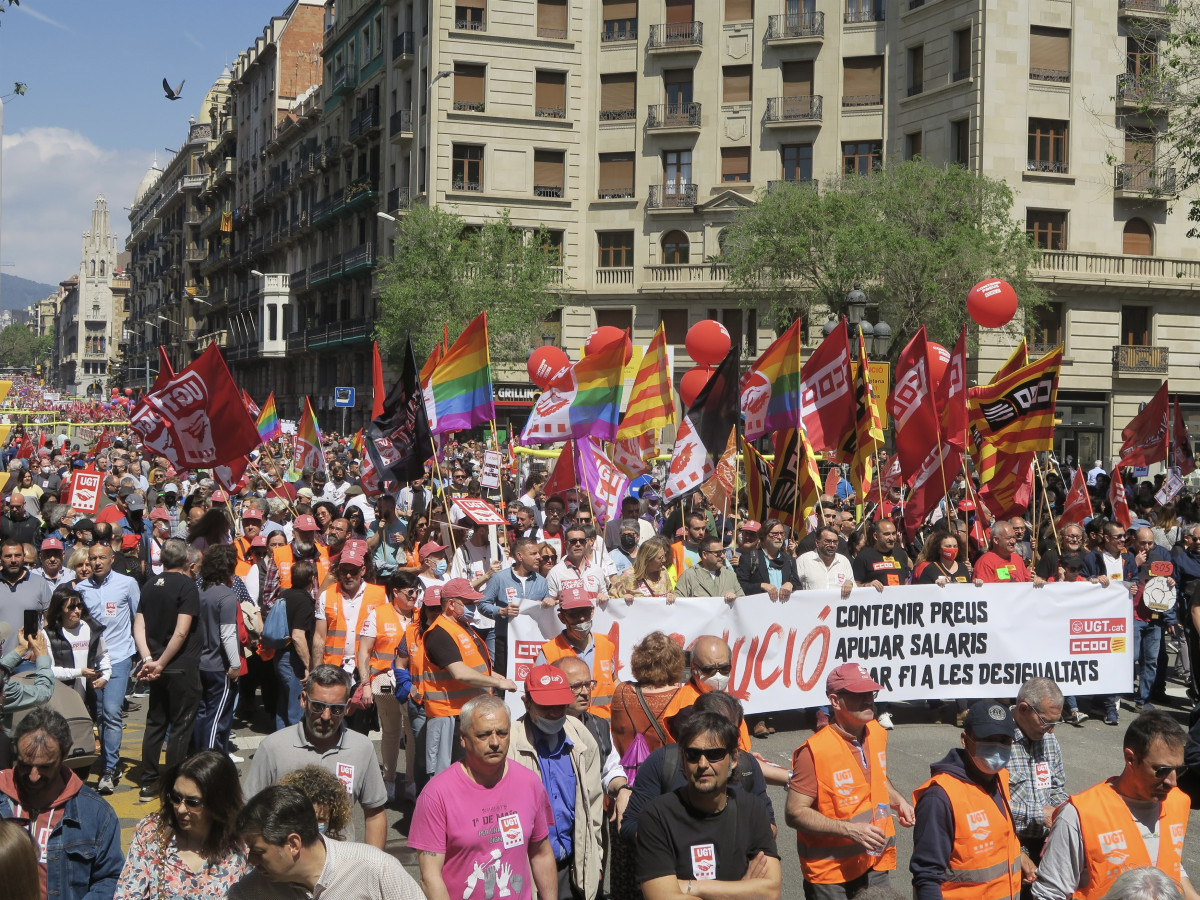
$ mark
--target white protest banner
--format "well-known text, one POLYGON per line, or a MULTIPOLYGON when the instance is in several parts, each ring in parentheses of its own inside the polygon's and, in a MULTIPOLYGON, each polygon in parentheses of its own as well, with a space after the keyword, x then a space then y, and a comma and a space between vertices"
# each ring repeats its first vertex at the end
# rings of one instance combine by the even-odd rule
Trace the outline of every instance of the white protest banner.
MULTIPOLYGON (((795 592, 787 602, 773 602, 764 594, 740 598, 731 604, 709 598, 681 598, 670 606, 661 598, 636 598, 631 606, 615 598, 596 610, 593 632, 607 634, 618 647, 620 680, 630 680, 629 658, 635 645, 651 631, 661 630, 688 647, 701 635, 721 635, 733 650, 730 690, 742 697, 748 714, 814 707, 827 703, 824 687, 828 672, 844 662, 860 662, 884 688, 879 699, 892 701, 1014 696, 1026 679, 1039 676, 1055 679, 1066 695, 1105 695, 1129 692, 1133 670, 1132 609, 1125 586, 1082 584, 1023 585, 902 586, 855 590, 848 601, 835 590, 795 592)), ((520 684, 544 643, 562 629, 554 609, 528 603, 509 623, 509 674, 520 684)))
POLYGON ((483 456, 482 467, 480 477, 480 485, 486 489, 498 489, 500 485, 501 455, 498 451, 485 450, 483 456))

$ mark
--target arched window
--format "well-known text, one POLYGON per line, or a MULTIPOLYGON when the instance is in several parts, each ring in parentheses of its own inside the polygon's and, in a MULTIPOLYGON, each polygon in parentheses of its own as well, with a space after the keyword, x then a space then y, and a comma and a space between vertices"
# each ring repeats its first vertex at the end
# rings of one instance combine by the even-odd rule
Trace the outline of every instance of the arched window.
POLYGON ((728 228, 722 228, 717 235, 718 254, 723 257, 726 253, 726 249, 728 236, 728 228))
POLYGON ((99 272, 100 276, 105 276, 105 261, 101 259, 99 266, 99 272))
POLYGON ((93 278, 97 274, 96 261, 94 258, 90 263, 90 274, 93 278))
POLYGON ((1142 218, 1133 218, 1126 222, 1123 233, 1123 253, 1127 255, 1138 255, 1149 256, 1153 255, 1153 235, 1151 227, 1142 218))
POLYGON ((686 234, 680 231, 676 230, 664 234, 662 238, 662 247, 663 263, 669 265, 683 265, 689 263, 690 242, 686 234))

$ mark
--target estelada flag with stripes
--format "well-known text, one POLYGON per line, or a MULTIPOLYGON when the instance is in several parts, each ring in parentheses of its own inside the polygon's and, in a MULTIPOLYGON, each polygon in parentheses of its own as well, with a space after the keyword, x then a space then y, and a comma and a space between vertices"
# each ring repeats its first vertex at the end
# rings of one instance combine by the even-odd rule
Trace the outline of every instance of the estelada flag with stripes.
POLYGON ((813 449, 802 429, 788 429, 775 435, 775 458, 772 473, 768 505, 769 513, 798 533, 809 533, 807 513, 816 506, 820 496, 821 482, 813 449))
POLYGON ((738 399, 740 367, 739 350, 735 344, 715 370, 684 416, 675 440, 672 457, 664 487, 663 501, 668 503, 693 491, 714 474, 717 464, 727 445, 730 433, 736 426, 740 411, 738 399))
MULTIPOLYGON (((968 389, 968 414, 970 437, 967 448, 982 484, 990 480, 997 466, 997 452, 995 446, 984 441, 971 417, 974 411, 970 408, 970 397, 981 388, 976 387, 968 389)), ((1028 365, 1027 343, 1023 338, 1009 358, 988 384, 994 384, 1028 365)))
POLYGON ((750 519, 762 523, 765 516, 770 485, 770 465, 748 440, 743 439, 742 444, 745 487, 747 498, 747 513, 750 519))
POLYGON ((982 440, 1009 453, 1052 451, 1057 390, 1062 361, 1063 349, 1061 345, 1036 361, 988 385, 969 390, 969 404, 971 421, 982 440))
POLYGON ((664 325, 660 324, 646 351, 632 387, 625 413, 615 439, 619 441, 634 438, 648 431, 662 428, 674 422, 674 402, 672 397, 670 372, 668 368, 664 325))

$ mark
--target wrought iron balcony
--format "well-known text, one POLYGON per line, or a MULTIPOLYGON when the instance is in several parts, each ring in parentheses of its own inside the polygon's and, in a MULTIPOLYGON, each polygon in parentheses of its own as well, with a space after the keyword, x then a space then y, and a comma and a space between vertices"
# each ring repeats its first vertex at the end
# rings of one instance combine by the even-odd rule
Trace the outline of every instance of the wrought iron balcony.
POLYGON ((1160 107, 1170 98, 1163 95, 1163 89, 1160 80, 1151 73, 1136 74, 1132 73, 1117 75, 1116 86, 1116 100, 1118 105, 1160 107))
POLYGON ((601 200, 624 199, 633 199, 636 195, 634 186, 632 184, 626 187, 608 188, 599 188, 597 197, 601 200))
POLYGON ((698 187, 694 184, 675 183, 671 182, 659 185, 650 185, 648 193, 646 208, 652 210, 667 210, 690 209, 696 205, 698 198, 698 187))
POLYGON ((636 110, 633 108, 626 108, 622 109, 604 109, 600 111, 599 118, 600 122, 613 121, 624 121, 636 119, 636 110))
POLYGON ((875 0, 868 6, 848 5, 844 17, 844 23, 849 24, 880 22, 885 21, 885 9, 881 0, 875 0))
POLYGON ((1066 174, 1069 170, 1068 163, 1063 160, 1045 160, 1029 159, 1027 162, 1027 171, 1057 174, 1066 174))
POLYGON ((1114 374, 1135 376, 1146 375, 1166 375, 1169 370, 1169 349, 1165 347, 1124 345, 1114 345, 1113 350, 1113 364, 1114 374))
POLYGON ((609 19, 604 21, 601 36, 601 43, 637 40, 638 34, 638 24, 636 18, 625 18, 623 19, 609 19))
POLYGON ((405 139, 411 139, 413 131, 412 120, 412 112, 408 109, 401 109, 391 114, 389 121, 389 129, 392 140, 405 139))
POLYGON ((881 92, 872 94, 858 95, 843 95, 841 104, 843 108, 849 108, 882 105, 883 99, 881 92))
POLYGON ((1042 68, 1031 67, 1029 74, 1029 79, 1034 80, 1052 82, 1065 83, 1070 81, 1070 71, 1066 70, 1042 68))
POLYGON ((701 104, 697 102, 689 103, 665 104, 649 105, 646 125, 646 129, 699 129, 701 124, 701 104))
POLYGON ((1171 12, 1171 8, 1165 0, 1118 0, 1118 14, 1122 17, 1136 18, 1145 16, 1156 18, 1168 16, 1171 12))
POLYGON ((349 137, 351 141, 368 135, 379 127, 381 123, 380 109, 376 106, 364 109, 352 119, 349 128, 349 137))
POLYGON ((1118 195, 1155 196, 1167 197, 1176 195, 1176 171, 1174 167, 1145 164, 1119 164, 1114 167, 1114 190, 1118 195))
POLYGON ((344 65, 334 70, 333 80, 331 90, 334 96, 351 92, 355 88, 357 80, 357 74, 353 68, 344 65))
POLYGON ((564 187, 561 185, 535 185, 533 192, 535 197, 544 198, 563 198, 565 194, 564 187))
POLYGON ((535 117, 541 118, 562 119, 566 119, 566 112, 564 106, 539 106, 535 108, 535 117))
POLYGON ((703 43, 703 26, 701 21, 651 25, 646 49, 650 51, 697 50, 701 48, 703 43))
POLYGON ((819 122, 822 117, 822 95, 808 95, 804 96, 768 98, 763 123, 769 125, 778 124, 819 122))
POLYGON ((471 101, 455 99, 453 102, 453 110, 458 111, 483 112, 485 108, 484 101, 471 101))
POLYGON ((391 60, 393 64, 404 64, 412 61, 415 54, 415 37, 413 32, 407 31, 396 35, 392 40, 391 53, 391 60))
POLYGON ((824 27, 824 12, 806 12, 774 15, 769 16, 766 40, 770 43, 783 43, 823 37, 824 27))
POLYGON ((387 207, 388 211, 394 211, 408 209, 411 204, 410 190, 408 186, 404 186, 395 188, 388 192, 386 199, 387 207))

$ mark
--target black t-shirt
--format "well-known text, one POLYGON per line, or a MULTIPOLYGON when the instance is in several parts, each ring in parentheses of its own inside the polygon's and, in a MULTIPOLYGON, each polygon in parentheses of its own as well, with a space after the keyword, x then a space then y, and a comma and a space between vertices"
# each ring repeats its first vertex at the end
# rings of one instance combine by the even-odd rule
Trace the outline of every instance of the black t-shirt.
POLYGON ((280 592, 280 599, 285 602, 287 622, 289 634, 296 629, 302 629, 308 637, 310 645, 315 628, 315 602, 310 594, 306 591, 298 589, 286 589, 280 592))
POLYGON ((684 798, 686 789, 682 788, 652 799, 642 813, 638 824, 636 878, 639 883, 666 876, 687 880, 738 881, 745 875, 749 863, 760 851, 771 857, 780 858, 763 802, 756 795, 727 790, 728 799, 724 810, 714 815, 705 814, 690 807, 684 798))
POLYGON ((907 553, 898 546, 886 557, 873 546, 866 546, 859 551, 853 562, 853 572, 856 583, 867 584, 878 580, 883 586, 906 584, 911 567, 907 553))
POLYGON ((971 581, 966 566, 960 563, 957 572, 951 574, 938 563, 931 562, 926 564, 916 580, 916 584, 935 584, 940 577, 946 577, 951 583, 967 583, 971 581))
POLYGON ((181 573, 167 571, 150 578, 142 588, 138 611, 144 619, 146 638, 151 653, 156 659, 167 646, 175 630, 178 614, 193 616, 192 625, 187 638, 180 650, 168 664, 170 670, 192 668, 199 665, 200 643, 197 633, 200 610, 199 594, 194 581, 181 573))
MULTIPOLYGON (((424 634, 425 656, 435 666, 441 669, 447 669, 452 663, 463 661, 461 651, 455 640, 445 629, 432 626, 424 634)), ((474 639, 477 651, 483 659, 488 659, 486 646, 473 629, 468 627, 467 631, 474 639)))

